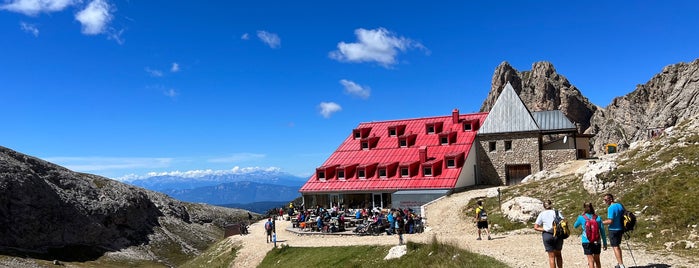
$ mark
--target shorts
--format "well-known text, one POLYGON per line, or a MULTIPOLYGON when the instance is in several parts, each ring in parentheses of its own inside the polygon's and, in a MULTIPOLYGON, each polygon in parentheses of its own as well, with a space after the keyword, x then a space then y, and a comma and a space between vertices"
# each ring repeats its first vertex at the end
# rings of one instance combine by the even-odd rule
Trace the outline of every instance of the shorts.
POLYGON ((488 222, 486 221, 478 221, 477 224, 477 228, 480 229, 487 229, 488 227, 488 222))
POLYGON ((270 236, 272 235, 272 229, 268 229, 270 230, 266 230, 267 235, 270 236))
POLYGON ((554 237, 552 233, 547 232, 543 232, 542 234, 542 238, 545 249, 546 252, 559 251, 561 251, 563 246, 563 239, 561 239, 554 237))
POLYGON ((583 251, 584 251, 584 255, 599 255, 601 252, 601 244, 599 243, 582 243, 583 251))
POLYGON ((609 230, 609 236, 610 246, 613 247, 618 247, 620 246, 623 233, 623 231, 619 230, 609 230))

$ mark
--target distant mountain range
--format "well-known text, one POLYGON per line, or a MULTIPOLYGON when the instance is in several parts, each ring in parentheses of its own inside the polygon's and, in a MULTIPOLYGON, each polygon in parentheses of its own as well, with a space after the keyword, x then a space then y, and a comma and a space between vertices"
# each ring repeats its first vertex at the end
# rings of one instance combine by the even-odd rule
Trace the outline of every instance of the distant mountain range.
POLYGON ((257 170, 251 172, 208 175, 193 177, 167 175, 150 177, 128 181, 129 184, 166 194, 174 198, 182 201, 203 203, 215 205, 226 205, 232 208, 235 204, 245 208, 249 203, 263 202, 270 202, 274 204, 288 202, 296 198, 301 194, 297 191, 306 182, 306 178, 298 177, 284 172, 263 170, 257 170))

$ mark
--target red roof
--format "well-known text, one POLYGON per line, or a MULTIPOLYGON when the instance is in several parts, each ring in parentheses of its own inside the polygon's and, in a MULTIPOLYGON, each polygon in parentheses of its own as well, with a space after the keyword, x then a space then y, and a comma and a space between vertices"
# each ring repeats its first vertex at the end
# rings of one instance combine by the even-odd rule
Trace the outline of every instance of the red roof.
MULTIPOLYGON (((360 123, 358 127, 353 130, 332 155, 321 165, 299 191, 305 194, 327 192, 364 192, 427 189, 445 189, 454 188, 464 165, 459 165, 455 168, 446 168, 445 157, 456 157, 461 153, 467 156, 476 137, 478 126, 482 125, 488 113, 458 114, 458 122, 454 124, 454 114, 446 116, 376 122, 360 123), (441 162, 442 167, 438 172, 432 171, 433 176, 424 176, 422 170, 408 177, 402 177, 400 170, 389 171, 387 178, 379 177, 379 170, 386 167, 403 168, 406 163, 420 161, 419 151, 421 147, 425 147, 427 152, 426 162, 435 163, 441 162), (442 145, 438 135, 450 132, 456 132, 456 140, 447 144, 442 145), (399 139, 411 134, 417 134, 415 141, 407 147, 399 147, 399 139), (357 165, 351 176, 347 176, 343 179, 338 179, 338 169, 357 165), (373 165, 378 164, 372 177, 360 178, 360 170, 373 165), (428 134, 426 125, 437 125, 441 123, 441 132, 428 134), (476 122, 472 131, 464 131, 463 123, 476 122), (370 140, 377 143, 371 145, 367 148, 363 148, 361 143, 370 140), (395 136, 389 136, 389 127, 398 131, 395 136), (337 167, 334 171, 330 170, 325 174, 326 167, 337 167), (326 178, 318 179, 319 173, 326 178)), ((440 127, 435 127, 435 131, 440 131, 440 127)))

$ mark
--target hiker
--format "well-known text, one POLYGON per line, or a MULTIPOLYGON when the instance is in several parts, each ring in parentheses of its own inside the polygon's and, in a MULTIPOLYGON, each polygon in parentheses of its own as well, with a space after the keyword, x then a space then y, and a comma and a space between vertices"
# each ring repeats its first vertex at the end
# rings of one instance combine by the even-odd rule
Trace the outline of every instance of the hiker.
POLYGON ((625 268, 623 262, 622 251, 620 246, 623 233, 623 220, 624 208, 619 202, 615 202, 614 198, 612 194, 607 193, 604 197, 604 202, 608 205, 607 214, 608 214, 607 219, 603 221, 603 225, 608 225, 609 237, 609 241, 615 255, 618 264, 614 268, 625 268))
POLYGON ((481 233, 483 229, 486 234, 487 234, 488 240, 492 240, 489 230, 488 226, 487 215, 483 206, 482 200, 480 200, 476 202, 478 206, 476 209, 475 218, 473 219, 477 222, 478 236, 477 240, 481 240, 481 233))
POLYGON ((404 243, 403 235, 404 231, 404 219, 400 216, 398 212, 394 212, 394 224, 391 226, 394 227, 395 231, 398 235, 399 239, 399 245, 403 245, 404 243))
POLYGON ((576 228, 580 226, 582 230, 581 240, 584 254, 587 258, 589 268, 600 268, 601 266, 600 256, 602 245, 605 251, 607 247, 606 233, 601 218, 596 214, 592 203, 588 202, 583 204, 583 214, 579 215, 573 227, 576 228), (592 232, 589 235, 588 232, 592 232))
MULTIPOLYGON (((557 238, 553 236, 553 223, 557 212, 552 207, 552 200, 546 200, 543 204, 545 210, 538 214, 534 227, 534 230, 542 232, 542 238, 545 250, 548 254, 549 264, 549 268, 563 268, 563 262, 561 252, 563 245, 563 239, 557 238)), ((563 218, 563 216, 559 214, 560 218, 563 218)))
POLYGON ((271 242, 272 238, 273 228, 272 218, 270 217, 266 223, 265 221, 265 226, 264 224, 266 235, 266 241, 267 243, 271 242))

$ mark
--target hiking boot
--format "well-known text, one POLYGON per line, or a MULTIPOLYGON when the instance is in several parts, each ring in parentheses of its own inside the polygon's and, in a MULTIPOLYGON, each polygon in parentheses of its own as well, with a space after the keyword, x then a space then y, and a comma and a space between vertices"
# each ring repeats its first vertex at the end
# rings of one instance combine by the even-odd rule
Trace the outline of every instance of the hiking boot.
POLYGON ((475 240, 482 240, 481 237, 479 237, 475 240))

